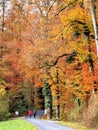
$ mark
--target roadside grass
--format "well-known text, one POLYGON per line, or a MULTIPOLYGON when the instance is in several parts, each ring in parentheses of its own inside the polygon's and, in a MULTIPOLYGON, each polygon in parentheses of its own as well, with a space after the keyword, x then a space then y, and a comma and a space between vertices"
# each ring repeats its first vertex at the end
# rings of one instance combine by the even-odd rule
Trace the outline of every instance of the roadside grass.
POLYGON ((67 126, 74 129, 75 130, 98 130, 98 128, 88 128, 77 122, 67 122, 61 121, 57 121, 57 123, 67 126))
POLYGON ((0 121, 0 130, 37 130, 39 129, 35 126, 31 124, 30 123, 23 120, 19 118, 20 119, 16 119, 5 121, 0 121))

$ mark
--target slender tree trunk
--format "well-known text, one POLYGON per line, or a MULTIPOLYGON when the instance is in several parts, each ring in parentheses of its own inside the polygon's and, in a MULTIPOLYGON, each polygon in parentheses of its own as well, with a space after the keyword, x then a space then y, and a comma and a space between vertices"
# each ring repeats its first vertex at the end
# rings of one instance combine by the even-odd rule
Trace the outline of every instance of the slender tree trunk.
POLYGON ((5 0, 3 0, 2 6, 3 10, 2 23, 2 32, 4 32, 4 27, 5 15, 5 0))
POLYGON ((59 119, 60 117, 60 98, 59 85, 57 84, 59 84, 58 71, 58 66, 55 68, 57 68, 56 73, 56 87, 57 91, 56 89, 57 93, 56 91, 57 94, 56 99, 58 103, 57 102, 56 109, 56 118, 59 119))
MULTIPOLYGON (((5 0, 2 0, 2 14, 1 12, 2 16, 1 23, 2 24, 1 29, 2 32, 1 35, 0 48, 0 61, 2 61, 3 57, 4 48, 3 43, 4 37, 3 39, 4 35, 4 29, 5 23, 4 25, 5 19, 5 0)), ((1 63, 0 62, 0 64, 1 64, 1 63)))
POLYGON ((91 7, 92 19, 94 28, 95 38, 96 46, 97 54, 98 56, 98 30, 97 21, 95 9, 95 0, 90 0, 91 2, 91 7))

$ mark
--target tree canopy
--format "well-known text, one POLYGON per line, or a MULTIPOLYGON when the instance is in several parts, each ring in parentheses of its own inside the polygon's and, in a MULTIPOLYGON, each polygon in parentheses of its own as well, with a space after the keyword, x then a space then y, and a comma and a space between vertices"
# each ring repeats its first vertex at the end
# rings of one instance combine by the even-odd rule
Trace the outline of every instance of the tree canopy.
MULTIPOLYGON (((93 94, 97 97, 92 99, 97 101, 98 91, 98 65, 97 56, 98 26, 98 21, 97 14, 98 10, 97 1, 87 0, 42 0, 5 0, 0 3, 0 10, 2 10, 0 14, 0 87, 1 87, 0 91, 2 91, 7 94, 1 95, 4 93, 0 95, 2 98, 6 95, 8 107, 9 110, 12 114, 15 110, 19 110, 21 113, 33 108, 40 109, 44 109, 50 107, 50 111, 51 117, 59 117, 62 119, 71 120, 86 119, 83 115, 85 109, 89 114, 90 108, 90 102, 93 94)), ((95 105, 95 109, 98 107, 95 105)), ((92 116, 94 119, 96 118, 92 116)), ((91 121, 93 122, 93 118, 91 121)))

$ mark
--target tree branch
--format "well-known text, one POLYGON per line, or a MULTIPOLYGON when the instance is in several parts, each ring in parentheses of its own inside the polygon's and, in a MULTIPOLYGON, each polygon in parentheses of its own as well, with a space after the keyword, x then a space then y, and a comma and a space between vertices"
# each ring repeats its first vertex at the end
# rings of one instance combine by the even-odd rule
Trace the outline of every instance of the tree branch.
POLYGON ((65 6, 59 10, 55 16, 58 15, 64 10, 70 6, 75 4, 78 0, 74 0, 74 1, 65 6))
POLYGON ((54 0, 53 4, 52 4, 48 10, 47 15, 48 15, 53 6, 57 0, 54 0))

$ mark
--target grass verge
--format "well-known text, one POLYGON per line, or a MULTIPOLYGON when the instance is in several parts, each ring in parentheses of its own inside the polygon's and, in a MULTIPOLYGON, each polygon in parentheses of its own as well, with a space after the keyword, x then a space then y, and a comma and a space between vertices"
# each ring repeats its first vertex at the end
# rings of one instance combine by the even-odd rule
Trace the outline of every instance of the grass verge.
POLYGON ((74 129, 75 130, 98 130, 98 128, 88 128, 77 122, 67 122, 61 121, 57 121, 57 123, 67 126, 74 129))
POLYGON ((2 121, 0 123, 0 130, 38 130, 38 128, 37 127, 33 125, 28 122, 25 121, 21 119, 12 119, 14 120, 2 121))

